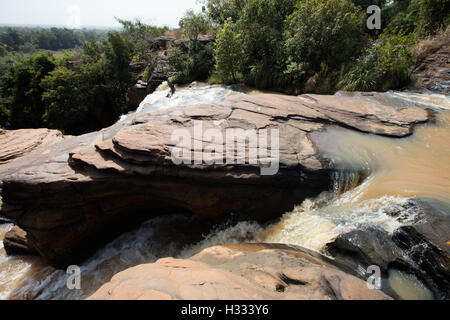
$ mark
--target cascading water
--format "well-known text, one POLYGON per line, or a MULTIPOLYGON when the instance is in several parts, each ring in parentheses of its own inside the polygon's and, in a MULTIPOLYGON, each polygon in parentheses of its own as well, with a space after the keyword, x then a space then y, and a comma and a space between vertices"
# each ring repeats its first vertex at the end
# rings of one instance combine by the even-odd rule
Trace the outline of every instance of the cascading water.
MULTIPOLYGON (((139 264, 152 262, 162 257, 171 256, 185 258, 207 247, 220 244, 250 242, 284 243, 303 246, 318 251, 340 234, 362 228, 370 223, 390 232, 415 220, 417 208, 404 206, 411 197, 432 197, 450 203, 450 145, 447 140, 450 135, 450 97, 439 95, 412 94, 391 92, 386 94, 397 99, 418 102, 438 111, 437 123, 420 126, 410 138, 394 139, 359 133, 344 129, 331 129, 317 134, 316 141, 332 162, 336 170, 333 177, 334 183, 329 192, 325 192, 316 198, 305 200, 291 212, 285 214, 276 224, 266 227, 254 222, 241 222, 221 227, 201 226, 195 218, 176 214, 150 220, 137 229, 123 235, 106 246, 80 266, 82 271, 82 290, 68 290, 65 284, 68 276, 65 272, 46 266, 39 258, 7 257, 0 241, 0 299, 80 299, 88 297, 117 272, 139 264), (387 213, 397 208, 402 211, 402 217, 393 217, 387 213)), ((220 102, 227 96, 235 93, 228 87, 199 85, 188 88, 179 89, 171 99, 166 97, 170 89, 164 85, 145 99, 137 112, 148 112, 158 107, 163 108, 194 105, 199 103, 220 102)), ((430 293, 415 279, 396 270, 390 270, 389 279, 391 286, 405 298, 430 298, 430 293)), ((0 240, 12 225, 0 225, 0 240)))

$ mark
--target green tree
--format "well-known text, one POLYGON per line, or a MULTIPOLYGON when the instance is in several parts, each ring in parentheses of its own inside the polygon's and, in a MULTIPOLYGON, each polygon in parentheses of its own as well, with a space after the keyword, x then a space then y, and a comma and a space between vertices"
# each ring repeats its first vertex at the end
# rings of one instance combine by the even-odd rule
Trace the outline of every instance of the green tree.
POLYGON ((89 108, 88 105, 88 97, 89 93, 88 88, 84 87, 83 77, 79 72, 68 69, 64 67, 59 67, 42 80, 41 85, 45 91, 42 96, 43 101, 47 107, 42 119, 45 126, 49 128, 57 128, 62 130, 67 133, 76 134, 81 133, 86 129, 87 125, 91 120, 88 117, 89 108))
POLYGON ((6 56, 8 52, 7 50, 7 46, 4 44, 0 42, 0 57, 6 56))
POLYGON ((129 69, 131 51, 125 39, 118 33, 110 33, 107 40, 102 43, 89 43, 85 45, 85 52, 79 64, 72 70, 62 67, 58 68, 42 81, 42 86, 45 90, 43 100, 47 107, 43 120, 48 127, 60 129, 69 134, 79 134, 100 129, 115 123, 123 112, 126 105, 126 95, 134 80, 129 69))
POLYGON ((450 0, 419 0, 420 19, 424 34, 431 34, 435 33, 439 29, 444 28, 449 25, 450 21, 450 0))
POLYGON ((148 63, 152 62, 154 56, 152 52, 152 44, 155 37, 161 36, 169 29, 166 27, 158 27, 149 25, 142 23, 138 18, 134 21, 124 20, 119 19, 115 19, 122 25, 123 29, 122 35, 126 39, 131 50, 134 54, 134 60, 148 63))
POLYGON ((324 70, 336 70, 340 68, 341 64, 357 54, 359 45, 358 41, 361 34, 365 16, 361 9, 353 4, 351 0, 305 0, 297 3, 295 11, 288 18, 286 22, 285 39, 285 44, 287 52, 287 64, 286 73, 299 86, 310 77, 324 70))
POLYGON ((46 55, 39 54, 29 59, 25 60, 14 65, 2 78, 0 92, 0 96, 4 99, 2 102, 3 108, 9 110, 9 117, 8 121, 10 129, 29 128, 37 128, 42 127, 42 116, 45 111, 45 105, 41 99, 43 91, 40 85, 41 80, 52 71, 55 67, 54 61, 46 55))
POLYGON ((245 6, 246 0, 208 0, 207 3, 208 14, 212 21, 220 25, 224 24, 230 17, 234 23, 239 20, 242 10, 245 6))
POLYGON ((0 34, 0 42, 1 42, 6 45, 12 50, 18 50, 19 46, 23 44, 24 42, 23 35, 20 34, 18 30, 14 28, 8 27, 4 33, 0 34))
POLYGON ((413 33, 406 33, 402 31, 393 30, 391 33, 387 28, 379 37, 377 41, 372 42, 368 47, 363 55, 359 57, 355 66, 347 73, 342 78, 338 85, 339 89, 354 91, 386 91, 392 89, 401 89, 412 82, 414 61, 411 49, 417 42, 417 36, 413 33))
POLYGON ((232 18, 228 18, 223 25, 218 31, 215 46, 216 69, 223 77, 228 78, 231 76, 234 82, 237 82, 236 74, 240 69, 240 65, 242 56, 241 37, 237 31, 236 25, 233 23, 232 18))
POLYGON ((193 10, 188 10, 184 16, 179 22, 179 26, 183 29, 186 36, 189 40, 191 45, 194 49, 197 47, 198 37, 201 33, 205 32, 210 26, 209 21, 207 17, 204 13, 200 13, 196 14, 193 10))
POLYGON ((284 80, 283 72, 285 61, 285 52, 283 42, 284 22, 287 16, 291 14, 295 7, 296 0, 252 0, 246 2, 237 25, 238 30, 241 34, 243 53, 242 60, 244 79, 247 84, 263 89, 270 88, 282 90, 288 85, 284 80))

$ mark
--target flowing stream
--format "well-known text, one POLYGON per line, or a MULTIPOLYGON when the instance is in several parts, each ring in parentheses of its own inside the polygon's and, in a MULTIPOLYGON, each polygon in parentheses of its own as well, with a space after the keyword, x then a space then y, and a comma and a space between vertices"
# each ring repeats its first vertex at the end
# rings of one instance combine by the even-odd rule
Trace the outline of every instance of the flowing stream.
MULTIPOLYGON (((394 139, 360 133, 344 129, 329 129, 316 135, 316 140, 339 171, 334 177, 334 185, 329 192, 325 192, 316 198, 303 201, 291 212, 287 213, 275 224, 264 226, 252 221, 230 222, 217 226, 200 223, 198 218, 175 213, 171 215, 153 219, 148 221, 135 230, 124 234, 110 243, 81 265, 82 279, 82 290, 70 290, 66 288, 67 273, 45 265, 38 257, 7 257, 0 241, 0 299, 82 299, 88 297, 118 272, 136 265, 153 262, 160 258, 169 256, 186 258, 208 247, 221 244, 249 242, 283 243, 303 246, 318 251, 340 234, 369 225, 377 225, 390 233, 402 225, 412 222, 416 213, 414 207, 403 211, 401 219, 386 214, 391 210, 403 207, 410 197, 427 197, 450 203, 450 98, 446 96, 389 92, 390 96, 408 101, 418 102, 437 111, 436 122, 417 127, 413 136, 401 139, 394 139), (367 177, 361 184, 359 175, 354 172, 361 172, 367 177)), ((173 97, 168 98, 169 88, 164 85, 143 101, 137 112, 146 112, 157 109, 221 101, 235 92, 231 87, 199 85, 178 89, 173 97)), ((429 299, 433 296, 415 277, 396 270, 390 270, 389 275, 389 284, 403 299, 429 299)), ((12 225, 0 225, 0 240, 12 225)))

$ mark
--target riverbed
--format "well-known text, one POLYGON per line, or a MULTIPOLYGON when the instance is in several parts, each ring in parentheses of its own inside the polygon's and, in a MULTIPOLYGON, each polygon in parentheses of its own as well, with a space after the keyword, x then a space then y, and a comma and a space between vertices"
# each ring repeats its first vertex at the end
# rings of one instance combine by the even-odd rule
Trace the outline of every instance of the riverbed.
MULTIPOLYGON (((291 212, 285 213, 279 220, 265 226, 253 221, 225 221, 219 225, 200 224, 198 218, 176 213, 147 221, 138 228, 121 236, 107 245, 80 266, 82 274, 82 290, 69 290, 66 285, 67 275, 64 271, 52 268, 36 257, 7 257, 0 241, 0 299, 83 299, 89 297, 115 274, 130 267, 155 261, 160 258, 168 256, 186 258, 210 246, 222 244, 256 242, 293 244, 321 252, 325 245, 341 234, 361 228, 368 224, 377 226, 391 233, 400 226, 414 221, 415 211, 405 212, 401 222, 386 213, 394 207, 401 207, 412 197, 426 197, 450 203, 450 98, 444 95, 389 92, 390 97, 420 104, 436 112, 436 122, 418 126, 411 137, 395 139, 360 133, 351 130, 334 128, 316 134, 315 139, 323 151, 327 149, 326 157, 332 160, 332 165, 336 170, 330 190, 313 199, 304 200, 291 212)), ((220 86, 196 85, 179 89, 172 98, 168 95, 170 88, 163 86, 143 101, 137 112, 147 112, 159 109, 194 105, 200 103, 218 103, 230 95, 241 93, 235 88, 220 86)), ((428 299, 432 296, 418 281, 394 270, 390 280, 400 296, 406 299, 428 299)), ((13 225, 0 225, 0 239, 13 225)), ((120 121, 126 121, 126 114, 120 121)))

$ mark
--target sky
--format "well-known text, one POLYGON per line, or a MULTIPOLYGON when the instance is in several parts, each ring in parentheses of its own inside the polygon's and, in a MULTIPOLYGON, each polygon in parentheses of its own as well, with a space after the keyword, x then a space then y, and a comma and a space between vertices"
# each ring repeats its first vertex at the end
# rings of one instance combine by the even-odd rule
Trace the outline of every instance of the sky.
POLYGON ((0 24, 39 25, 51 25, 66 26, 72 28, 76 28, 85 26, 106 27, 118 27, 119 25, 113 17, 117 17, 121 19, 132 20, 136 18, 140 18, 142 22, 160 26, 166 25, 170 27, 178 27, 178 22, 187 10, 192 8, 196 11, 200 11, 202 6, 197 0, 0 0, 0 24))

